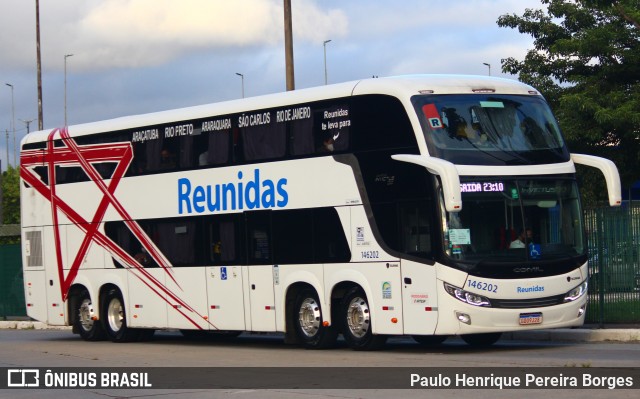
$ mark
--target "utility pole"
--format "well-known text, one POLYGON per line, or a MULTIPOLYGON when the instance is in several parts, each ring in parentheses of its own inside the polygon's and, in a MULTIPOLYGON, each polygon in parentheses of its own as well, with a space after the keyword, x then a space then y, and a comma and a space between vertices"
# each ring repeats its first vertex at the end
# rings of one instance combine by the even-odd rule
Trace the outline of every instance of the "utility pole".
POLYGON ((28 120, 18 119, 26 125, 27 133, 27 135, 30 131, 30 123, 34 122, 36 120, 34 119, 28 120))
POLYGON ((10 130, 6 129, 6 152, 7 170, 9 166, 10 165, 9 158, 9 131, 10 130))
POLYGON ((7 86, 11 88, 12 106, 12 120, 11 127, 13 132, 14 162, 14 166, 18 165, 16 158, 16 137, 15 116, 15 112, 14 91, 14 87, 11 83, 6 83, 7 86))
POLYGON ((36 31, 37 53, 37 80, 38 102, 38 122, 39 130, 43 130, 43 115, 42 92, 42 87, 41 64, 40 35, 39 7, 39 0, 36 0, 36 31))
POLYGON ((293 53, 292 24, 291 0, 284 0, 284 11, 285 45, 286 78, 286 87, 287 91, 295 90, 294 64, 293 53))

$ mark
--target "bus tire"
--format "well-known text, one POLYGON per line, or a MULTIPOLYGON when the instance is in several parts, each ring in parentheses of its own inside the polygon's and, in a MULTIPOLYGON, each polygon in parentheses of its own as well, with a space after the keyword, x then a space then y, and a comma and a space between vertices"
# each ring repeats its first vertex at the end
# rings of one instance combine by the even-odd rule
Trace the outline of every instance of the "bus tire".
POLYGON ((492 345, 498 341, 503 333, 497 332, 499 333, 488 333, 468 334, 464 334, 460 337, 468 344, 475 347, 487 347, 492 345))
POLYGON ((348 345, 355 350, 367 350, 367 351, 380 349, 386 341, 387 336, 383 335, 374 335, 372 332, 372 323, 369 305, 366 295, 360 287, 355 287, 349 290, 341 302, 340 313, 342 320, 342 333, 348 345))
POLYGON ((413 335, 412 338, 419 344, 424 347, 435 347, 440 345, 449 337, 446 335, 413 335))
POLYGON ((331 326, 324 326, 323 312, 316 291, 311 288, 304 288, 296 297, 293 315, 292 315, 296 333, 299 339, 307 349, 324 349, 334 347, 337 340, 337 331, 335 327, 331 326))
POLYGON ((125 304, 120 290, 116 288, 110 288, 106 293, 104 297, 101 318, 103 322, 104 329, 108 338, 113 342, 129 342, 138 340, 140 331, 127 327, 125 304))
POLYGON ((74 325, 74 330, 77 331, 81 338, 86 341, 98 341, 103 340, 107 337, 101 323, 96 319, 97 313, 92 301, 89 293, 86 289, 82 289, 78 295, 74 299, 74 310, 75 314, 74 325))

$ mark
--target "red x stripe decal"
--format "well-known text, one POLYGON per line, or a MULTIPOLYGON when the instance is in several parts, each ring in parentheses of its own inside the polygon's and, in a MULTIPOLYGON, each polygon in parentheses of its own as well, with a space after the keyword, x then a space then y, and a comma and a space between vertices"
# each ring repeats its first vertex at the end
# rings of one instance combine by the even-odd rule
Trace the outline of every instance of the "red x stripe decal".
MULTIPOLYGON (((180 287, 175 278, 171 264, 157 248, 149 237, 116 198, 114 194, 122 178, 128 169, 133 158, 133 150, 130 142, 79 146, 69 135, 66 129, 54 129, 49 135, 46 149, 22 150, 20 173, 23 180, 50 202, 52 217, 56 256, 62 301, 66 300, 69 290, 92 243, 95 243, 106 250, 155 293, 173 305, 180 305, 183 310, 198 313, 146 270, 141 264, 112 240, 98 230, 108 209, 111 205, 143 247, 174 283, 180 287), (79 166, 102 193, 102 197, 93 216, 90 221, 85 219, 67 203, 56 194, 56 166, 68 166, 79 166), (59 221, 60 212, 86 234, 65 277, 64 270, 59 221), (95 168, 94 163, 115 162, 116 167, 107 185, 95 168), (48 184, 43 182, 33 167, 48 166, 48 184), (61 142, 62 146, 56 146, 55 140, 61 142)), ((180 308, 172 306, 197 327, 202 328, 180 308)))

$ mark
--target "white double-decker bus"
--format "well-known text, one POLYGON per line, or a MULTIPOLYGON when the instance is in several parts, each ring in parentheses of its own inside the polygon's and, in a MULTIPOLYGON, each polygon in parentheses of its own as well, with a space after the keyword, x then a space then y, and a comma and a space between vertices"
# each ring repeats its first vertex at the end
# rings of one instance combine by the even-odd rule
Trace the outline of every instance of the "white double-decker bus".
POLYGON ((535 89, 512 80, 467 76, 412 76, 366 80, 30 133, 21 143, 22 236, 25 291, 28 316, 52 325, 69 325, 85 340, 133 341, 147 338, 157 329, 180 329, 186 334, 257 332, 285 332, 285 341, 313 348, 332 347, 340 333, 353 349, 378 349, 389 335, 411 335, 422 344, 438 344, 451 335, 460 335, 467 343, 484 345, 494 343, 502 332, 581 325, 584 321, 588 275, 582 216, 574 164, 585 164, 603 170, 611 205, 620 204, 620 179, 612 162, 587 155, 570 154, 547 103, 535 89))

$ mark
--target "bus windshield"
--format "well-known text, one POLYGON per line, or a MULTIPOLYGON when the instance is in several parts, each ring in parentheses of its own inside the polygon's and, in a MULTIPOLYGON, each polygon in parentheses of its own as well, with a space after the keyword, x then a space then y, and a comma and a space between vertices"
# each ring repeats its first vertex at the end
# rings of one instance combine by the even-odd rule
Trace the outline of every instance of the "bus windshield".
POLYGON ((538 96, 481 94, 471 95, 432 95, 414 96, 412 100, 420 120, 430 154, 457 164, 498 165, 518 165, 567 162, 569 158, 560 130, 550 109, 544 100, 538 96))
POLYGON ((480 262, 497 263, 526 262, 531 265, 538 262, 573 259, 585 254, 582 217, 577 186, 575 180, 539 178, 487 180, 464 178, 461 184, 463 206, 460 212, 455 213, 442 210, 445 253, 449 258, 458 262, 474 264, 480 262))

